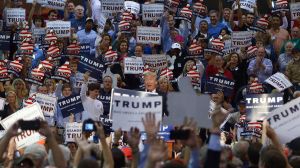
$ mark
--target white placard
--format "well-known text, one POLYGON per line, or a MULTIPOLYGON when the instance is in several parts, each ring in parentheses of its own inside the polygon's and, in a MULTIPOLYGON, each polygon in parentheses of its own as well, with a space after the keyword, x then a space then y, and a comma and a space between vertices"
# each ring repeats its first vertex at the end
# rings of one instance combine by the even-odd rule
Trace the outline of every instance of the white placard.
MULTIPOLYGON (((254 12, 254 8, 256 5, 256 0, 240 0, 240 5, 241 9, 244 9, 251 12, 254 12)), ((236 3, 233 4, 233 9, 236 10, 238 9, 238 7, 236 3)))
POLYGON ((269 113, 267 120, 272 128, 274 129, 280 140, 281 144, 284 144, 291 141, 292 140, 297 137, 299 137, 300 124, 300 98, 296 98, 298 99, 293 100, 269 113))
POLYGON ((101 0, 101 10, 103 14, 110 18, 112 18, 114 13, 122 12, 122 11, 124 8, 124 0, 101 0))
POLYGON ((232 46, 235 47, 246 47, 251 45, 252 43, 253 31, 234 31, 232 34, 231 39, 232 37, 232 46))
POLYGON ((16 142, 16 146, 17 150, 18 150, 25 147, 33 144, 41 140, 45 139, 45 137, 41 135, 36 131, 32 130, 25 130, 27 131, 22 131, 22 133, 14 138, 15 142, 16 142))
POLYGON ((156 44, 161 44, 161 28, 159 27, 150 27, 138 26, 137 29, 136 38, 137 36, 137 43, 144 44, 151 44, 149 43, 156 44))
POLYGON ((44 5, 44 7, 55 9, 62 10, 64 10, 65 5, 66 1, 67 0, 46 0, 46 2, 42 2, 44 5))
POLYGON ((140 10, 140 4, 136 2, 132 1, 125 1, 124 4, 124 8, 130 11, 131 11, 131 13, 135 14, 139 14, 140 10))
POLYGON ((139 74, 143 73, 144 66, 142 58, 136 57, 137 58, 133 58, 127 57, 126 59, 125 57, 124 64, 124 74, 139 74))
MULTIPOLYGON (((84 79, 83 75, 85 74, 78 72, 77 71, 75 78, 75 84, 72 86, 75 88, 79 88, 77 89, 81 88, 82 84, 84 83, 84 79)), ((99 82, 95 79, 91 77, 89 77, 89 79, 87 83, 88 84, 92 83, 96 83, 99 82)))
POLYGON ((290 5, 291 19, 294 20, 298 18, 299 16, 300 18, 300 2, 296 2, 298 3, 291 3, 290 5))
POLYGON ((5 105, 6 99, 0 97, 0 110, 3 110, 5 105))
POLYGON ((53 29, 59 38, 60 37, 69 37, 70 35, 71 24, 70 21, 50 21, 46 24, 47 29, 53 29))
POLYGON ((33 3, 33 0, 26 0, 26 3, 33 3))
POLYGON ((283 73, 277 72, 277 73, 271 76, 268 79, 267 78, 265 82, 271 85, 277 89, 277 90, 281 92, 282 91, 292 86, 293 86, 293 85, 283 73))
POLYGON ((166 55, 162 54, 157 54, 153 55, 143 55, 142 58, 145 66, 146 64, 150 69, 159 70, 160 70, 167 67, 168 63, 167 60, 166 55))
POLYGON ((98 29, 99 33, 102 33, 104 29, 104 27, 106 23, 106 21, 107 19, 105 15, 101 15, 99 16, 98 25, 98 29))
POLYGON ((162 4, 143 4, 142 7, 142 16, 143 20, 151 21, 160 19, 162 17, 164 10, 164 5, 162 4))
POLYGON ((111 116, 113 121, 113 129, 117 130, 115 129, 121 128, 125 131, 129 131, 131 127, 136 127, 140 129, 142 131, 144 131, 144 127, 142 122, 142 118, 144 118, 146 113, 151 112, 155 114, 156 120, 157 121, 161 121, 162 119, 162 97, 160 96, 146 97, 126 97, 118 96, 114 95, 112 101, 112 112, 111 116))
POLYGON ((46 116, 50 117, 54 116, 55 112, 56 112, 57 98, 58 97, 54 97, 47 95, 38 93, 37 95, 36 93, 36 102, 38 102, 40 104, 42 112, 43 112, 44 116, 46 116))
POLYGON ((35 36, 39 36, 47 34, 46 33, 46 29, 44 28, 33 28, 32 30, 32 34, 35 36))
POLYGON ((78 123, 74 122, 72 123, 67 123, 66 125, 65 138, 65 142, 76 142, 76 138, 78 140, 82 139, 82 123, 78 123))
POLYGON ((230 47, 232 48, 224 49, 222 51, 224 54, 224 56, 228 55, 235 52, 238 53, 240 51, 240 47, 230 47))
POLYGON ((26 18, 26 13, 25 9, 19 8, 7 8, 6 13, 6 25, 9 26, 13 25, 15 22, 20 23, 18 22, 23 22, 26 18))
POLYGON ((9 129, 15 122, 21 119, 26 120, 33 120, 37 118, 40 118, 44 120, 44 116, 42 112, 41 108, 39 104, 35 102, 33 104, 23 108, 20 110, 12 114, 4 119, 0 121, 0 123, 5 130, 9 129))

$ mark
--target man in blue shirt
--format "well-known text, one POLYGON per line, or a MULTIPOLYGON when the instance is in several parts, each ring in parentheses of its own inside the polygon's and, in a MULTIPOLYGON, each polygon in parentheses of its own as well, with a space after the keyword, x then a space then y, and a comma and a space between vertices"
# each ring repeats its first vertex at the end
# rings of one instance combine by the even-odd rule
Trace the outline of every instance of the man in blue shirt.
POLYGON ((90 44, 90 54, 93 55, 95 54, 95 41, 97 37, 97 33, 93 30, 92 31, 93 23, 93 19, 91 18, 87 18, 85 24, 85 29, 78 31, 77 34, 78 39, 81 44, 88 44, 86 43, 90 44))
POLYGON ((86 16, 88 17, 91 17, 91 9, 89 8, 88 7, 87 14, 88 15, 85 15, 84 11, 84 7, 80 5, 77 5, 75 8, 75 17, 71 19, 70 18, 71 23, 71 27, 75 29, 75 32, 79 31, 83 29, 84 29, 85 26, 86 16))
POLYGON ((272 61, 269 59, 265 58, 266 53, 264 47, 260 47, 257 51, 257 55, 255 59, 251 60, 248 67, 248 75, 257 74, 259 82, 264 82, 268 77, 272 75, 273 68, 272 61))
POLYGON ((218 38, 218 37, 220 33, 223 28, 227 28, 227 26, 222 23, 219 22, 219 18, 218 13, 216 10, 211 10, 209 14, 210 18, 210 24, 208 26, 208 32, 209 38, 214 37, 214 38, 218 38))

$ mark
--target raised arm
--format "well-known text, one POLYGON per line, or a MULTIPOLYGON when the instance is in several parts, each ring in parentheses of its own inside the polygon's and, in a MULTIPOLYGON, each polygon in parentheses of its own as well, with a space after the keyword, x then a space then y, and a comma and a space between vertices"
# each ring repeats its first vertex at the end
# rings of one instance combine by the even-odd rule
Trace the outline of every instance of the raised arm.
POLYGON ((53 159, 56 167, 65 168, 67 167, 67 163, 64 157, 63 153, 58 145, 57 141, 56 141, 55 137, 49 127, 46 121, 41 121, 41 127, 39 131, 41 134, 47 137, 47 142, 48 146, 52 151, 53 159))
POLYGON ((32 21, 33 15, 35 11, 36 4, 36 0, 33 0, 32 5, 28 18, 28 24, 30 27, 31 29, 32 27, 32 21))
POLYGON ((240 4, 240 0, 238 0, 236 1, 238 8, 237 12, 238 14, 238 25, 239 27, 243 27, 242 14, 242 12, 240 4))
POLYGON ((87 83, 89 78, 89 72, 86 72, 83 77, 84 77, 84 81, 81 87, 81 91, 80 92, 81 98, 83 101, 86 100, 87 96, 86 94, 88 89, 87 87, 87 83))
POLYGON ((102 124, 99 124, 95 122, 94 124, 96 125, 97 131, 98 136, 100 140, 100 142, 102 146, 104 162, 104 167, 110 168, 114 168, 114 162, 111 150, 108 145, 106 141, 105 135, 104 133, 104 129, 102 124))
POLYGON ((138 147, 140 140, 141 135, 139 129, 137 128, 131 128, 129 133, 128 142, 128 143, 132 150, 133 159, 132 160, 130 168, 134 168, 138 167, 139 157, 140 156, 139 151, 139 147, 138 147))
POLYGON ((86 14, 88 17, 92 17, 92 14, 91 1, 89 0, 87 2, 87 9, 86 14))

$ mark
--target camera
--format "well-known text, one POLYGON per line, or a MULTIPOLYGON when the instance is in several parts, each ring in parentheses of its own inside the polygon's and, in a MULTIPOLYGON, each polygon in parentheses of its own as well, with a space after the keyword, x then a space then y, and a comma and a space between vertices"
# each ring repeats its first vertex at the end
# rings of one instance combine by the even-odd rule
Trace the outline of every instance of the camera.
POLYGON ((84 121, 82 127, 83 125, 82 131, 85 132, 91 132, 96 131, 96 127, 93 120, 92 119, 88 119, 84 121))
POLYGON ((36 120, 29 120, 23 121, 25 120, 20 120, 19 123, 21 130, 39 130, 40 128, 41 123, 39 119, 34 119, 36 120))

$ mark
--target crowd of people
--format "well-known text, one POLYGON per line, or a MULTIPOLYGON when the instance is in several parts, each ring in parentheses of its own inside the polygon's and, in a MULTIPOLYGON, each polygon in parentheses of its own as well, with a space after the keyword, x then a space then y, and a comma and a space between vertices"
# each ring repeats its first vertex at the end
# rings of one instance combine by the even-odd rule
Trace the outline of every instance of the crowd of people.
MULTIPOLYGON (((16 137, 23 136, 22 127, 22 120, 18 120, 7 129, 2 125, 0 129, 4 132, 0 141, 0 167, 51 167, 64 168, 68 167, 89 168, 101 167, 116 168, 128 167, 151 168, 159 167, 168 168, 203 168, 300 168, 300 137, 286 144, 280 143, 280 138, 271 126, 259 123, 258 136, 252 134, 245 136, 240 135, 241 131, 247 129, 245 97, 249 94, 266 94, 280 92, 264 81, 279 71, 294 85, 282 91, 284 104, 300 97, 300 17, 292 20, 289 6, 294 0, 290 2, 282 0, 266 0, 268 5, 263 7, 266 11, 259 11, 255 0, 253 6, 244 8, 244 0, 227 1, 219 0, 215 7, 211 9, 207 7, 206 0, 170 0, 160 1, 150 0, 134 2, 140 5, 140 11, 125 9, 105 14, 102 10, 102 0, 86 0, 82 1, 68 0, 64 1, 64 8, 59 10, 43 4, 44 2, 37 0, 28 1, 22 0, 4 0, 1 4, 2 35, 8 36, 9 46, 3 47, 5 42, 0 40, 0 97, 6 100, 0 113, 0 120, 4 120, 18 111, 34 103, 36 94, 43 94, 61 100, 73 95, 80 95, 84 111, 65 116, 57 103, 54 115, 44 116, 45 120, 39 120, 38 132, 45 137, 45 141, 34 143, 17 150, 16 137), (207 113, 207 120, 212 120, 212 128, 198 128, 196 118, 185 118, 182 124, 173 126, 174 131, 178 133, 177 137, 166 140, 160 137, 161 125, 153 113, 147 113, 142 120, 145 132, 133 126, 130 130, 116 130, 107 133, 105 125, 99 121, 104 118, 110 118, 112 89, 118 88, 155 93, 163 97, 163 117, 170 115, 166 99, 168 93, 180 91, 177 82, 185 77, 189 77, 197 95, 210 94, 214 107, 209 113, 199 108, 199 113, 207 113), (127 58, 140 59, 163 53, 166 57, 166 67, 157 69, 144 64, 143 72, 138 74, 126 74, 124 62, 127 58), (160 28, 160 44, 146 43, 138 43, 137 30, 140 26, 160 28), (66 142, 66 124, 75 122, 84 124, 91 119, 94 130, 90 131, 83 129, 81 138, 66 142), (221 91, 211 92, 207 81, 215 75, 234 82, 234 87, 230 95, 221 91), (87 48, 83 57, 103 63, 102 73, 95 77, 95 73, 78 71, 83 47, 87 48), (164 11, 157 20, 143 20, 142 9, 144 4, 164 4, 164 11), (46 29, 46 24, 55 21, 70 21, 70 36, 60 37, 54 29, 46 29), (10 8, 25 9, 26 20, 9 24, 5 22, 10 8), (243 47, 233 45, 233 34, 237 32, 252 32, 251 42, 243 47), (266 134, 269 144, 262 141, 261 134, 266 134), (44 34, 36 35, 36 30, 44 30, 44 34)), ((190 113, 188 107, 181 113, 190 113)))

